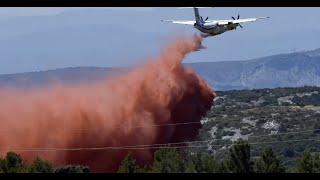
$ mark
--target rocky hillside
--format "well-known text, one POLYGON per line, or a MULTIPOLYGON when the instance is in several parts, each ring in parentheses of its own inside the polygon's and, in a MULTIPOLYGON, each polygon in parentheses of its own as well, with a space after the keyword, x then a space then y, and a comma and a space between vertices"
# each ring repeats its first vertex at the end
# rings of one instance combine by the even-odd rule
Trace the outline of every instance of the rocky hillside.
POLYGON ((316 86, 320 86, 320 49, 315 49, 317 50, 288 54, 281 54, 252 60, 244 61, 221 62, 199 63, 195 63, 188 65, 201 75, 211 84, 214 89, 219 90, 246 89, 264 88, 287 87, 297 87, 307 85, 316 86))
POLYGON ((313 152, 320 152, 320 121, 319 117, 320 111, 320 87, 305 87, 297 88, 283 88, 269 89, 247 90, 219 91, 215 100, 215 104, 205 118, 202 119, 202 127, 199 132, 199 140, 204 142, 198 144, 207 146, 201 150, 220 154, 222 158, 231 144, 241 138, 248 141, 252 147, 252 156, 258 156, 265 146, 271 146, 287 163, 290 167, 293 158, 306 149, 310 149, 313 152))

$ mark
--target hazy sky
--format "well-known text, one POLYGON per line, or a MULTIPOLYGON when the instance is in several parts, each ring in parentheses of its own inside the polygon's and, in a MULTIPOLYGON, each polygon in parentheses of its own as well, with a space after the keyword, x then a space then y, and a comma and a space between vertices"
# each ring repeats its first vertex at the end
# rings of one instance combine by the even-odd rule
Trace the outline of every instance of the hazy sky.
POLYGON ((55 15, 66 11, 81 10, 102 10, 100 9, 109 10, 115 10, 144 11, 151 11, 155 8, 149 7, 100 7, 1 7, 0 10, 0 15, 3 16, 28 16, 47 15, 55 15))
MULTIPOLYGON (((18 55, 20 50, 23 51, 19 45, 19 37, 23 37, 27 35, 74 25, 75 30, 78 28, 89 27, 98 24, 110 25, 114 28, 125 29, 128 33, 152 34, 153 39, 147 42, 152 45, 144 48, 136 47, 135 43, 129 43, 134 41, 134 35, 126 35, 127 49, 134 49, 134 52, 127 51, 128 54, 119 54, 119 58, 127 59, 117 65, 117 61, 103 61, 97 56, 86 63, 78 61, 76 57, 70 56, 67 61, 57 61, 53 63, 51 58, 44 58, 46 52, 42 52, 41 47, 38 51, 39 55, 34 55, 26 58, 33 59, 27 62, 20 58, 10 59, 11 56, 1 57, 0 62, 3 66, 0 69, 0 74, 18 72, 51 69, 68 66, 83 66, 87 65, 98 66, 113 66, 129 64, 140 58, 144 58, 150 55, 154 55, 160 48, 163 43, 162 39, 176 33, 197 32, 192 26, 187 26, 162 22, 161 19, 194 20, 193 9, 159 8, 113 8, 107 7, 87 8, 83 7, 79 8, 0 8, 0 52, 3 46, 6 52, 10 51, 11 47, 18 55), (112 12, 115 16, 99 16, 95 15, 94 24, 84 18, 89 13, 97 12, 112 12), (1 45, 1 41, 11 44, 11 39, 18 43, 10 46, 1 45), (39 17, 43 17, 47 18, 46 23, 40 20, 38 24, 39 17), (63 21, 55 18, 63 15, 63 21), (42 57, 41 61, 36 59, 36 57, 42 57), (10 26, 11 29, 5 30, 10 26)), ((320 25, 318 22, 320 15, 320 8, 282 8, 255 7, 242 8, 233 7, 223 8, 217 7, 212 9, 200 9, 200 13, 204 18, 208 16, 209 20, 220 19, 228 19, 239 14, 241 18, 257 17, 264 16, 270 16, 270 19, 255 21, 257 22, 242 23, 243 29, 239 28, 235 31, 230 31, 218 36, 207 38, 203 44, 207 46, 207 50, 201 51, 188 56, 185 62, 216 61, 246 60, 281 53, 286 53, 303 50, 309 50, 320 48, 320 25)), ((110 54, 116 51, 116 47, 111 43, 107 44, 110 54)), ((75 53, 83 51, 75 46, 69 50, 75 53)), ((43 41, 43 47, 52 42, 43 41)), ((30 43, 28 48, 32 48, 33 44, 30 43)), ((69 51, 65 47, 62 51, 69 51)), ((62 38, 60 43, 65 44, 62 38)), ((111 35, 106 32, 106 36, 111 35)), ((34 34, 32 37, 37 38, 34 34)), ((138 42, 142 44, 145 42, 138 42)))

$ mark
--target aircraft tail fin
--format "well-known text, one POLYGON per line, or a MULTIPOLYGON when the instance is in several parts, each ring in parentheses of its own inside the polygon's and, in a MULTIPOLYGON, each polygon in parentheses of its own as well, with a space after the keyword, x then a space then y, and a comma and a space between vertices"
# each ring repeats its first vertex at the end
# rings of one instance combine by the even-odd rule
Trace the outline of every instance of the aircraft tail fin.
POLYGON ((181 7, 177 9, 182 9, 193 8, 194 10, 196 23, 199 24, 203 24, 204 22, 204 21, 200 15, 199 10, 201 8, 214 8, 212 7, 181 7))
POLYGON ((199 9, 196 7, 194 7, 195 19, 197 24, 202 24, 204 22, 202 18, 201 20, 201 17, 199 13, 199 9))

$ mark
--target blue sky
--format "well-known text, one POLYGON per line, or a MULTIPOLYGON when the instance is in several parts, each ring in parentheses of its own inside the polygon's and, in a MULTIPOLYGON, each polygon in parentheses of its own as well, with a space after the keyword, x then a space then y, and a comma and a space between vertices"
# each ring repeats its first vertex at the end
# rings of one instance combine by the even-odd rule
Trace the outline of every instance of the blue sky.
MULTIPOLYGON (((124 66, 134 64, 150 56, 155 56, 166 41, 174 34, 196 32, 195 28, 162 22, 160 19, 194 20, 193 9, 159 8, 98 8, 47 8, 0 8, 0 50, 0 54, 6 54, 0 57, 0 74, 43 70, 74 66, 124 66), (94 30, 101 37, 111 41, 107 43, 100 42, 98 37, 96 44, 94 39, 90 39, 94 30), (77 34, 80 40, 68 40, 69 34, 58 34, 67 32, 77 34), (84 33, 86 28, 91 32, 84 33), (85 45, 89 42, 96 45, 85 45)), ((223 8, 217 7, 212 9, 200 9, 201 16, 211 19, 228 19, 239 14, 243 18, 265 16, 270 16, 270 19, 242 24, 244 28, 239 28, 235 31, 230 31, 218 36, 207 38, 203 43, 209 49, 189 55, 184 62, 208 62, 238 60, 246 60, 275 54, 320 48, 320 25, 318 21, 320 14, 320 8, 280 8, 272 7, 256 8, 250 7, 246 8, 228 7, 223 8)))

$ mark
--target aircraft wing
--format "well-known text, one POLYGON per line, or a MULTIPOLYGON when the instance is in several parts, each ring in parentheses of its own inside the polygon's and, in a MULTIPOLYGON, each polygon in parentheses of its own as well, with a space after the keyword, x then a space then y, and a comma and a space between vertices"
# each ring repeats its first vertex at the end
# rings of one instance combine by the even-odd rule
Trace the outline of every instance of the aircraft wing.
POLYGON ((237 24, 243 23, 246 22, 251 22, 255 21, 259 19, 265 19, 270 17, 259 17, 257 18, 249 18, 243 19, 227 20, 221 20, 209 21, 205 21, 208 22, 217 23, 219 25, 237 24))
POLYGON ((176 24, 193 25, 197 22, 195 21, 190 21, 176 20, 161 20, 165 22, 170 22, 176 24))
MULTIPOLYGON (((207 23, 213 23, 219 25, 237 24, 238 24, 246 22, 251 22, 255 21, 259 19, 265 19, 270 17, 259 17, 257 18, 249 18, 243 19, 227 20, 217 20, 211 21, 209 20, 204 22, 207 23)), ((161 20, 165 22, 170 22, 176 24, 193 25, 197 22, 196 21, 192 21, 178 20, 161 20)))

